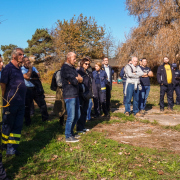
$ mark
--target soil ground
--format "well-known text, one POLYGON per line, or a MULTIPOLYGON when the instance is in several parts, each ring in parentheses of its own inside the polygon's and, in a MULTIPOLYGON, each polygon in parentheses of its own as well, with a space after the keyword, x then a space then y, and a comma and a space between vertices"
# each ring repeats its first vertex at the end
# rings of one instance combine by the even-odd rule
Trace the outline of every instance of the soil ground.
MULTIPOLYGON (((159 126, 160 125, 169 126, 174 126, 180 124, 180 115, 178 112, 174 111, 173 112, 165 111, 162 114, 157 107, 154 107, 154 108, 147 110, 145 115, 144 117, 140 117, 140 119, 145 120, 150 120, 148 121, 152 122, 155 120, 160 124, 152 126, 154 125, 142 123, 138 121, 132 122, 121 123, 107 124, 98 124, 91 130, 101 132, 106 132, 106 137, 117 141, 122 143, 129 144, 136 146, 153 148, 162 149, 167 149, 172 151, 176 153, 180 153, 180 132, 168 129, 164 129, 163 127, 159 126)), ((53 96, 46 96, 46 100, 48 103, 47 105, 52 108, 54 106, 50 103, 53 102, 55 97, 53 96)), ((124 108, 123 106, 119 108, 113 108, 110 110, 114 113, 120 112, 124 113, 124 108)), ((111 117, 111 119, 119 119, 116 117, 111 117)))
POLYGON ((102 132, 106 132, 106 137, 117 141, 121 143, 128 144, 135 146, 162 149, 167 149, 172 151, 176 153, 180 153, 180 132, 164 129, 162 127, 158 126, 153 126, 150 124, 141 123, 137 121, 135 122, 120 123, 110 124, 99 124, 92 129, 95 131, 102 132))

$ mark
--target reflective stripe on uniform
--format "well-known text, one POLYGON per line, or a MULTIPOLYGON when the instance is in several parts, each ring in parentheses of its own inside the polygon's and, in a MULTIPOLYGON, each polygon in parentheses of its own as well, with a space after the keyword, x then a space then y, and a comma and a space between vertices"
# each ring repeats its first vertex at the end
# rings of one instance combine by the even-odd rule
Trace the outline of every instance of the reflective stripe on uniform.
POLYGON ((21 136, 21 134, 18 134, 10 133, 10 135, 8 136, 13 137, 20 138, 21 136))
POLYGON ((102 89, 101 87, 101 90, 105 90, 106 88, 107 87, 103 87, 102 89))
POLYGON ((8 142, 8 140, 6 141, 2 139, 2 143, 5 144, 9 143, 8 142))
POLYGON ((2 133, 2 137, 6 139, 8 139, 10 137, 2 133))
POLYGON ((19 144, 20 142, 21 141, 12 140, 4 141, 2 138, 2 143, 5 144, 9 144, 7 143, 12 144, 19 144))

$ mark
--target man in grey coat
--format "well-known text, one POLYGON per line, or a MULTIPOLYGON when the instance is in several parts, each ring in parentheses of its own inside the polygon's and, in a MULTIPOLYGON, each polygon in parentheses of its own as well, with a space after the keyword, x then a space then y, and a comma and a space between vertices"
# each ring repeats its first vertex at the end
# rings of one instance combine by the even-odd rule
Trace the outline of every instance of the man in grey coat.
POLYGON ((141 114, 139 112, 139 90, 141 90, 140 80, 140 76, 146 75, 137 64, 138 64, 138 58, 136 57, 132 57, 132 64, 127 64, 124 69, 127 79, 126 79, 125 96, 126 94, 125 107, 125 113, 128 117, 130 113, 130 109, 131 99, 133 96, 133 114, 137 116, 141 116, 141 114))

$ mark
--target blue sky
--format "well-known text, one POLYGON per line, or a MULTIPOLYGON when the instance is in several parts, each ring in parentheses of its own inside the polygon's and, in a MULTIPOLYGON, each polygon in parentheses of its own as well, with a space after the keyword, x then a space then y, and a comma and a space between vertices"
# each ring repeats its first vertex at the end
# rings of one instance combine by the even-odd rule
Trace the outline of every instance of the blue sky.
POLYGON ((105 25, 107 29, 110 28, 113 36, 114 36, 117 42, 120 41, 124 43, 125 39, 124 35, 128 33, 132 27, 136 26, 137 23, 134 17, 128 15, 128 11, 125 10, 125 0, 15 0, 2 0, 0 3, 1 10, 0 11, 0 21, 7 20, 0 24, 0 46, 5 45, 14 44, 25 49, 28 45, 26 40, 31 39, 37 28, 46 28, 50 29, 55 26, 57 20, 70 20, 74 15, 78 16, 82 13, 83 15, 88 17, 90 16, 94 17, 98 24, 102 26, 105 25))

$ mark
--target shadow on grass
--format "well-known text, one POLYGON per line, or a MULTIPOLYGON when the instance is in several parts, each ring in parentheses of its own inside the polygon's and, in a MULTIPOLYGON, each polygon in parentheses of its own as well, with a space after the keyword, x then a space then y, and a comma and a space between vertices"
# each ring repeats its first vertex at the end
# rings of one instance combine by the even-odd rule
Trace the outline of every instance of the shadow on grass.
MULTIPOLYGON (((32 125, 29 127, 24 126, 23 128, 22 135, 22 140, 20 143, 19 150, 22 154, 20 156, 16 156, 10 157, 6 159, 6 163, 4 165, 7 170, 7 173, 13 180, 16 174, 23 169, 23 168, 27 163, 29 161, 44 148, 50 143, 53 138, 60 134, 64 134, 64 127, 60 127, 58 120, 55 117, 53 121, 43 122, 41 120, 41 115, 36 115, 35 113, 35 115, 32 119, 32 125)), ((2 154, 5 155, 5 152, 2 154)))
POLYGON ((145 109, 147 111, 151 110, 153 108, 154 104, 147 103, 145 109))
POLYGON ((86 126, 91 129, 93 128, 98 124, 104 122, 108 122, 110 119, 110 117, 102 117, 104 116, 101 117, 92 119, 92 120, 86 122, 86 126))
POLYGON ((123 105, 122 102, 121 104, 119 100, 111 100, 111 108, 113 108, 113 112, 114 111, 118 110, 121 105, 123 105))

